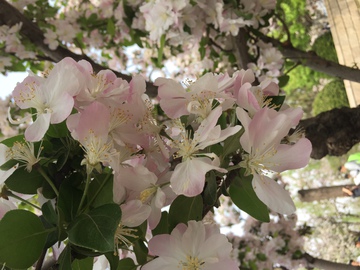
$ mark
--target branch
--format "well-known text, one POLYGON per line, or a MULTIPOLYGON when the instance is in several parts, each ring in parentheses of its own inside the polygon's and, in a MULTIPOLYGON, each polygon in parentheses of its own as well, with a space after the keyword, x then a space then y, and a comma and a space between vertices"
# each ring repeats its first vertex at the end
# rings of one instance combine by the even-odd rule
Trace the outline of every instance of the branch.
POLYGON ((320 269, 329 270, 340 270, 338 269, 345 270, 359 270, 360 268, 360 267, 341 263, 337 263, 328 261, 321 259, 315 258, 309 254, 307 253, 304 254, 304 259, 309 263, 311 267, 315 267, 320 269))
POLYGON ((318 56, 315 52, 311 51, 303 51, 293 47, 285 44, 276 39, 267 36, 261 33, 257 33, 257 35, 263 42, 270 43, 274 46, 279 48, 285 58, 289 59, 295 62, 297 62, 312 69, 326 74, 346 80, 352 81, 360 83, 360 70, 346 66, 338 64, 338 63, 326 60, 318 56))
POLYGON ((247 69, 247 65, 252 61, 248 51, 249 49, 246 43, 246 42, 249 38, 245 28, 240 28, 237 36, 235 37, 231 36, 233 47, 234 53, 236 57, 237 61, 238 68, 241 69, 247 69))
POLYGON ((311 142, 313 147, 311 157, 315 159, 320 159, 326 155, 339 156, 345 154, 356 144, 360 142, 360 106, 353 108, 344 107, 340 109, 337 108, 326 112, 321 113, 315 117, 310 118, 300 121, 298 128, 305 130, 305 135, 311 142))
MULTIPOLYGON (((50 59, 54 62, 58 62, 66 57, 71 57, 76 61, 85 60, 89 62, 92 66, 94 71, 98 72, 107 68, 96 63, 92 59, 85 55, 79 55, 72 52, 66 48, 58 46, 56 50, 51 50, 44 42, 45 37, 41 29, 34 23, 28 19, 15 8, 5 0, 0 0, 0 25, 7 25, 10 27, 18 23, 22 23, 22 27, 20 31, 20 34, 28 39, 43 53, 50 59)), ((150 82, 146 83, 147 90, 147 94, 151 97, 155 97, 157 94, 157 87, 150 82)), ((130 82, 132 78, 131 76, 112 70, 118 77, 130 82)))

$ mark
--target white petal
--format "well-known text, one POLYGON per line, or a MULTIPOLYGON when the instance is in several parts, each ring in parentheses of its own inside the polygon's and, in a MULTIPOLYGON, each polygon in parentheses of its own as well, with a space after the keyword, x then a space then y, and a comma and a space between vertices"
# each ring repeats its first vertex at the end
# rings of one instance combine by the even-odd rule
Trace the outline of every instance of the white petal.
POLYGON ((27 141, 32 142, 36 142, 41 140, 44 136, 49 127, 50 123, 51 113, 48 113, 44 114, 38 114, 37 118, 34 123, 29 126, 26 130, 25 133, 25 137, 27 141))
POLYGON ((261 201, 271 209, 276 212, 283 214, 289 215, 295 212, 296 208, 288 192, 281 187, 276 181, 265 176, 260 176, 255 174, 252 181, 252 185, 256 194, 261 201))

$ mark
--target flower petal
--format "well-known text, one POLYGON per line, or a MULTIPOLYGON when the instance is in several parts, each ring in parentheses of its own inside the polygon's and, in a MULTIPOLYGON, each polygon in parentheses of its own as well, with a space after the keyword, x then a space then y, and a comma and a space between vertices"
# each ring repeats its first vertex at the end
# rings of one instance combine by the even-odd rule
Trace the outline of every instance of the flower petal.
POLYGON ((256 194, 261 201, 274 211, 279 213, 289 215, 295 212, 296 208, 293 201, 290 196, 288 192, 281 187, 277 182, 270 178, 265 176, 260 176, 255 174, 252 181, 252 185, 256 194))
POLYGON ((49 127, 50 123, 51 113, 44 113, 42 114, 38 114, 36 119, 35 122, 28 127, 25 132, 25 137, 27 141, 32 142, 36 142, 41 140, 44 136, 49 127))

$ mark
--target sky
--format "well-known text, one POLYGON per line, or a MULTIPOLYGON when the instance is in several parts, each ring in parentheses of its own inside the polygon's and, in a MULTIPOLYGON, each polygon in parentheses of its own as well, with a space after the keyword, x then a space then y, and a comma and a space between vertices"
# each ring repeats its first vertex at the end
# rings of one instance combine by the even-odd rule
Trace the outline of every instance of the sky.
POLYGON ((9 72, 7 76, 4 76, 4 75, 0 73, 0 97, 3 99, 11 93, 18 82, 22 82, 23 80, 28 74, 27 72, 9 72))

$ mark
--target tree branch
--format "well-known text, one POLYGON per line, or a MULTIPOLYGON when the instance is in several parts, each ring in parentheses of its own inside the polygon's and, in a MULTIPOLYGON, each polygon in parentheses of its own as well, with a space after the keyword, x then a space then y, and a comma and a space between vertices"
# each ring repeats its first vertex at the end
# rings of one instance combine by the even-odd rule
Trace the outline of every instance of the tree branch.
POLYGON ((298 127, 305 131, 305 135, 311 142, 313 147, 311 157, 315 159, 320 159, 326 155, 339 156, 345 154, 356 144, 360 142, 360 106, 353 108, 344 107, 340 109, 337 108, 326 112, 321 113, 315 117, 301 120, 298 127))
POLYGON ((246 42, 249 38, 245 28, 240 28, 237 36, 235 37, 231 36, 234 54, 235 54, 237 60, 237 64, 239 69, 247 69, 247 67, 248 63, 253 62, 250 56, 248 51, 249 49, 246 43, 246 42))
POLYGON ((351 68, 331 61, 326 60, 318 56, 315 52, 311 51, 303 51, 293 47, 291 45, 285 44, 276 39, 272 38, 258 32, 257 35, 263 42, 270 43, 274 46, 279 48, 285 58, 289 59, 295 62, 308 67, 314 70, 336 77, 346 80, 352 81, 360 83, 360 69, 351 68))
POLYGON ((307 253, 304 254, 304 258, 310 265, 308 266, 315 267, 320 269, 329 270, 340 270, 338 269, 347 270, 359 270, 360 268, 360 267, 341 263, 337 263, 324 260, 323 259, 315 258, 309 254, 307 253))
MULTIPOLYGON (((59 46, 55 50, 51 50, 44 42, 45 37, 41 29, 34 23, 28 19, 15 8, 5 0, 0 0, 0 25, 7 25, 10 27, 18 23, 22 23, 22 27, 20 31, 20 34, 28 39, 43 53, 50 59, 54 62, 58 62, 66 57, 71 57, 76 61, 85 60, 89 62, 92 66, 94 71, 98 72, 107 68, 94 62, 92 59, 85 55, 79 55, 74 53, 66 48, 59 46)), ((155 97, 157 94, 157 87, 150 82, 146 83, 147 90, 147 94, 151 97, 155 97)), ((131 76, 112 70, 118 77, 123 79, 129 82, 132 78, 131 76)))

